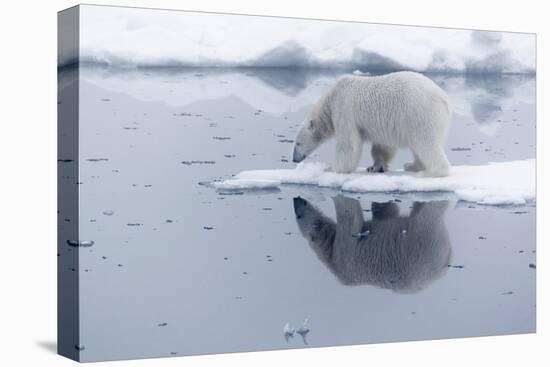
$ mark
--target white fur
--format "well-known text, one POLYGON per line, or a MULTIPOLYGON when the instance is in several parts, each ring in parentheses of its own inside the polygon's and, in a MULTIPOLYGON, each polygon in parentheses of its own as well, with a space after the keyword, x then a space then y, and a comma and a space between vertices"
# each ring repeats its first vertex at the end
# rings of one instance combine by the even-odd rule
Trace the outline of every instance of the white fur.
POLYGON ((449 164, 444 151, 450 117, 449 101, 446 93, 431 80, 421 74, 413 72, 398 72, 379 76, 342 76, 313 109, 297 135, 294 156, 294 161, 301 161, 325 140, 334 135, 336 139, 336 153, 332 168, 335 172, 346 173, 354 171, 358 166, 364 142, 372 142, 371 152, 374 162, 369 171, 382 172, 388 170, 388 165, 398 148, 409 147, 414 155, 414 161, 405 165, 405 169, 411 171, 420 171, 427 176, 447 176, 449 172, 449 164))

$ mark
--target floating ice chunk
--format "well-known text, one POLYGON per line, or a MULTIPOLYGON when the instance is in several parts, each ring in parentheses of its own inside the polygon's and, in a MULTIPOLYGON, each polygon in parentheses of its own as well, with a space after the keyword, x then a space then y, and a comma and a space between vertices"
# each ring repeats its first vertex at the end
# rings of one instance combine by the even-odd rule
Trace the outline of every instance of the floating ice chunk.
POLYGON ((291 326, 289 322, 287 322, 284 327, 283 330, 284 336, 286 341, 288 342, 289 339, 293 337, 295 333, 295 329, 291 326))
POLYGON ((372 75, 368 72, 363 72, 359 70, 356 70, 352 72, 352 74, 357 75, 363 75, 367 76, 372 75))
POLYGON ((367 229, 366 231, 353 234, 352 233, 352 237, 359 238, 367 237, 370 234, 370 230, 367 229))
POLYGON ((296 332, 298 334, 302 337, 302 342, 303 340, 304 345, 308 345, 307 339, 307 335, 310 331, 311 330, 307 327, 308 319, 309 318, 305 318, 303 321, 302 325, 300 327, 296 332))
MULTIPOLYGON (((301 163, 294 169, 282 169, 245 171, 236 175, 236 180, 244 180, 252 182, 260 180, 278 181, 282 184, 301 184, 335 188, 350 192, 447 192, 454 193, 459 200, 474 202, 487 205, 522 205, 534 201, 536 193, 535 186, 535 177, 536 163, 535 159, 529 159, 505 162, 491 163, 485 165, 469 166, 453 166, 450 175, 446 177, 423 177, 418 174, 401 171, 395 171, 383 173, 368 173, 361 171, 349 174, 340 174, 326 171, 327 167, 324 163, 311 162, 301 163)), ((225 181, 219 184, 224 185, 225 181)))
POLYGON ((304 336, 308 333, 309 333, 310 329, 307 327, 308 319, 309 318, 305 318, 302 323, 302 324, 298 330, 296 332, 301 335, 304 336))
POLYGON ((245 190, 250 189, 254 190, 263 189, 274 189, 279 187, 282 182, 278 180, 262 179, 230 179, 223 181, 217 182, 213 182, 212 186, 218 190, 224 190, 228 191, 233 190, 245 190))
POLYGON ((325 163, 315 162, 301 163, 294 169, 259 170, 251 171, 245 171, 234 176, 238 179, 256 180, 261 179, 266 180, 279 181, 284 184, 307 184, 328 187, 340 187, 352 177, 359 177, 359 174, 342 174, 326 171, 328 167, 325 163))

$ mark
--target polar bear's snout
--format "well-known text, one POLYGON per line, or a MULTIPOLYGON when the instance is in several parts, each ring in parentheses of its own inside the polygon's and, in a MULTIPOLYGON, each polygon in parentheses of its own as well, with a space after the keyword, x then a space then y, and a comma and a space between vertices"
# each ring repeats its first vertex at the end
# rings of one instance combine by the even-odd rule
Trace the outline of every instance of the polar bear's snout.
POLYGON ((302 161, 306 158, 306 154, 303 153, 300 146, 300 143, 296 143, 294 146, 293 155, 293 161, 294 163, 298 163, 302 161))
POLYGON ((304 209, 307 205, 307 201, 302 198, 298 196, 298 197, 293 198, 293 202, 295 214, 298 219, 299 219, 302 217, 304 210, 304 209))
POLYGON ((310 119, 303 123, 302 122, 302 126, 298 132, 295 139, 293 155, 293 162, 298 163, 302 161, 324 141, 327 137, 323 136, 322 131, 318 128, 316 126, 313 120, 310 119))

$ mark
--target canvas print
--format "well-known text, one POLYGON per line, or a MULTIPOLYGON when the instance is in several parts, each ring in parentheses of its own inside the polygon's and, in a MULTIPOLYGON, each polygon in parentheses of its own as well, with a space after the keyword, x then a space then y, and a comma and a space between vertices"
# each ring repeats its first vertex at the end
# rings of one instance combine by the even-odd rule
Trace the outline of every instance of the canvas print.
POLYGON ((187 355, 531 333, 535 332, 536 299, 535 192, 536 173, 535 34, 520 33, 102 6, 82 5, 59 12, 58 109, 58 353, 82 362, 187 355))

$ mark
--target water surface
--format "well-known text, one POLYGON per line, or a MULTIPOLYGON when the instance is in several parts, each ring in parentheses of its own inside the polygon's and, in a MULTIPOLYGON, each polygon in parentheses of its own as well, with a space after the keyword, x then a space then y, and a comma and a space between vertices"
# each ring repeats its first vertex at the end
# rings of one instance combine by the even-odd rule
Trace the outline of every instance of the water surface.
MULTIPOLYGON (((93 241, 93 245, 79 248, 81 358, 87 361, 211 353, 523 333, 535 332, 535 206, 491 207, 456 201, 452 196, 384 193, 360 195, 298 185, 284 186, 280 190, 222 195, 203 183, 227 178, 243 170, 267 168, 292 168, 292 144, 297 128, 309 109, 338 76, 338 72, 247 69, 141 69, 123 70, 85 66, 80 69, 80 241, 93 241), (298 329, 306 318, 309 332, 284 336, 285 325, 298 329)), ((450 94, 454 112, 446 151, 452 164, 478 164, 535 157, 535 79, 524 76, 489 77, 429 75, 450 94)), ((330 142, 313 155, 313 160, 330 160, 334 147, 330 142)), ((411 156, 402 150, 391 165, 399 169, 411 156)), ((369 148, 364 150, 361 166, 370 166, 369 148)))

